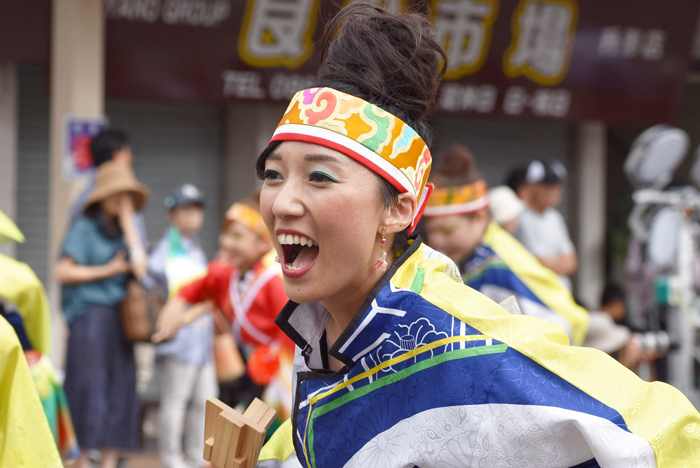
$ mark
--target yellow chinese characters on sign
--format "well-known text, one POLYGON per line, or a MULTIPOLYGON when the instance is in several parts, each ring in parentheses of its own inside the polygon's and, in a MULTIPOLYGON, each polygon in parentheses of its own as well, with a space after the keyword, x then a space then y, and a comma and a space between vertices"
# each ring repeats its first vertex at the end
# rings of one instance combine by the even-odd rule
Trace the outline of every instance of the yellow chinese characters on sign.
POLYGON ((313 38, 319 6, 319 0, 248 0, 238 43, 239 53, 244 62, 253 67, 276 67, 281 66, 294 69, 300 66, 309 58, 313 51, 313 38))
POLYGON ((541 85, 552 86, 559 84, 567 74, 573 47, 578 16, 578 4, 573 0, 521 0, 512 19, 513 39, 504 57, 504 67, 505 75, 510 78, 524 76, 541 85))
POLYGON ((343 7, 347 6, 353 3, 367 3, 371 5, 380 7, 384 8, 392 13, 409 13, 409 0, 344 0, 343 7))
POLYGON ((438 40, 445 50, 448 58, 448 68, 444 77, 449 80, 455 80, 469 74, 473 74, 480 70, 484 64, 489 50, 493 25, 496 19, 499 5, 497 0, 433 0, 431 10, 438 40))

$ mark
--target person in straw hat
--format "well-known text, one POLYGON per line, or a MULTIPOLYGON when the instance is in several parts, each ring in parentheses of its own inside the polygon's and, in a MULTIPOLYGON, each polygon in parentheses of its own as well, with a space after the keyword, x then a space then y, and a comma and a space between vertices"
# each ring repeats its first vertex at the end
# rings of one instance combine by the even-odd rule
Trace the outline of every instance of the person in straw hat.
POLYGON ((76 466, 82 468, 90 466, 86 450, 97 449, 102 450, 102 468, 116 467, 119 450, 136 448, 138 441, 138 411, 133 347, 124 337, 118 306, 127 293, 127 283, 131 274, 137 277, 143 276, 148 268, 145 252, 133 220, 135 211, 142 209, 148 199, 148 189, 136 180, 131 168, 107 161, 98 168, 95 188, 88 200, 83 214, 73 223, 63 244, 55 271, 56 278, 62 285, 62 308, 70 328, 66 364, 65 390, 72 414, 77 437, 82 453, 76 466))

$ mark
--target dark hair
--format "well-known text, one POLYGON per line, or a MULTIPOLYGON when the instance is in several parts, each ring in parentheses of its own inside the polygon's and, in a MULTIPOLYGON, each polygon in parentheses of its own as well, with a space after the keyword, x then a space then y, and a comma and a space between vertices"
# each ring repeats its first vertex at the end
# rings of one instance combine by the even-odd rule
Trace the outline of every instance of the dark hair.
POLYGON ((103 129, 91 139, 90 148, 92 154, 94 167, 98 167, 104 163, 111 160, 114 153, 122 149, 129 144, 127 136, 124 131, 112 129, 103 129))
POLYGON ((521 186, 526 182, 527 166, 521 166, 511 170, 507 177, 504 184, 511 188, 516 194, 521 186))
POLYGON ((614 284, 607 284, 602 294, 601 301, 601 306, 608 304, 614 301, 619 300, 624 302, 625 298, 625 295, 622 289, 618 286, 614 284))
MULTIPOLYGON (((323 40, 323 60, 317 75, 316 87, 328 87, 360 98, 377 106, 401 119, 421 136, 429 147, 432 141, 432 133, 427 122, 428 115, 432 112, 442 76, 446 68, 446 55, 435 38, 430 21, 424 15, 416 13, 394 14, 382 8, 364 3, 354 3, 343 9, 327 24, 323 40)), ((377 176, 380 181, 380 190, 385 207, 395 206, 398 201, 399 191, 383 178, 377 176)), ((262 178, 266 158, 280 145, 272 143, 259 157, 256 166, 258 176, 262 178)), ((393 246, 394 251, 405 250, 408 246, 406 230, 396 234, 393 246)))
POLYGON ((461 186, 473 183, 482 178, 477 169, 475 160, 473 155, 468 148, 462 145, 453 144, 439 157, 436 169, 431 179, 437 188, 461 186))

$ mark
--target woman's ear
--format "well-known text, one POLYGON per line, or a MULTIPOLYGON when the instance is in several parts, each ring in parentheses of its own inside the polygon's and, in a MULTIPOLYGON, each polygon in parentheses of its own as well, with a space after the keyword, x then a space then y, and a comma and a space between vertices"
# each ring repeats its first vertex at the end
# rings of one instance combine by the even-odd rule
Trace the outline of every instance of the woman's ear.
POLYGON ((411 193, 403 193, 398 195, 398 198, 396 203, 386 211, 385 217, 382 226, 386 228, 386 233, 391 234, 400 232, 407 228, 411 223, 413 219, 417 204, 415 195, 411 193))

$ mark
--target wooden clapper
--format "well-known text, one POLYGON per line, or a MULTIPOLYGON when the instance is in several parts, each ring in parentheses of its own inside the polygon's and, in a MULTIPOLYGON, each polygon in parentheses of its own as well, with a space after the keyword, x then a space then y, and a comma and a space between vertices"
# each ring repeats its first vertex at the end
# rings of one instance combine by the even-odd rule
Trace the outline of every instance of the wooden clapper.
POLYGON ((242 415, 216 398, 209 398, 206 403, 204 459, 211 462, 215 468, 254 468, 257 463, 257 459, 265 439, 266 432, 277 415, 275 410, 256 398, 242 415))

